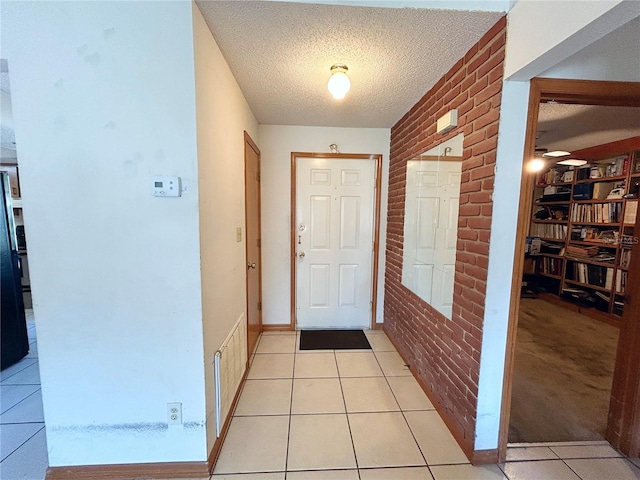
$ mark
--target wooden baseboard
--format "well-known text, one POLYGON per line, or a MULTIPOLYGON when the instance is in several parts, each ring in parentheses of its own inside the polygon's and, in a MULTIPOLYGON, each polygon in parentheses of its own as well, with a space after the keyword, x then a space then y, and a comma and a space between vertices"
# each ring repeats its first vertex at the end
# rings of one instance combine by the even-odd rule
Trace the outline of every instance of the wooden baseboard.
POLYGON ((289 324, 263 324, 262 327, 263 332, 278 331, 295 331, 295 329, 289 324))
POLYGON ((537 298, 562 307, 568 310, 577 312, 588 317, 604 322, 616 327, 620 328, 622 319, 614 314, 610 314, 591 308, 582 306, 574 302, 569 301, 551 293, 540 293, 537 298))
POLYGON ((455 427, 455 421, 451 416, 436 400, 430 389, 427 385, 417 374, 414 367, 404 357, 393 338, 387 334, 387 336, 410 369, 412 374, 433 405, 465 455, 473 465, 490 464, 497 463, 498 459, 498 449, 492 450, 474 450, 474 445, 459 432, 455 427))
POLYGON ((49 467, 46 474, 46 480, 122 480, 142 478, 147 479, 190 478, 197 478, 208 479, 210 475, 207 462, 170 462, 164 463, 124 464, 102 465, 69 466, 49 467))
POLYGON ((471 461, 472 465, 477 465, 494 464, 498 463, 499 457, 499 449, 494 449, 490 450, 473 450, 473 457, 471 461))
POLYGON ((373 325, 372 329, 375 330, 383 330, 384 326, 384 323, 379 323, 375 322, 373 325))

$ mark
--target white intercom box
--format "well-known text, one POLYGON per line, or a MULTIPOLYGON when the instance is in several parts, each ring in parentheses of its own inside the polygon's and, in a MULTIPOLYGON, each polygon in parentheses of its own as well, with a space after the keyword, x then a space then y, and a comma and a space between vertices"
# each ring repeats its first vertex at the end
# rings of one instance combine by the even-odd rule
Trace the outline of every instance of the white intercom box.
POLYGON ((177 197, 181 196, 181 184, 180 177, 168 176, 156 176, 152 178, 153 196, 166 197, 177 197))

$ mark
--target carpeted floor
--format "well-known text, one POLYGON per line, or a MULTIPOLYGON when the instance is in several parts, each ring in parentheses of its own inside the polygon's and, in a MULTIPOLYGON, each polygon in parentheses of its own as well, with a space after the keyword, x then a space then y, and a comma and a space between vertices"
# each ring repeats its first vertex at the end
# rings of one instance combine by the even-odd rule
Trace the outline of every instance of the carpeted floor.
POLYGON ((583 441, 604 439, 618 336, 618 328, 568 310, 540 299, 522 299, 518 326, 509 436, 509 442, 583 441))

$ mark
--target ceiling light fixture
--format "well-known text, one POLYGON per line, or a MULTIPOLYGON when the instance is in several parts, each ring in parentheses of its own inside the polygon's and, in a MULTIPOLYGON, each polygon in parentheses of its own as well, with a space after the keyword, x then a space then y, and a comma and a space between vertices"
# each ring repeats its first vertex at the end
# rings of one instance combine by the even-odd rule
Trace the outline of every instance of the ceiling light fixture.
POLYGON ((588 163, 586 160, 576 159, 565 159, 567 160, 562 160, 556 163, 559 165, 576 166, 582 166, 588 163))
POLYGON ((328 84, 328 89, 335 99, 343 99, 350 88, 350 81, 346 73, 348 71, 348 67, 343 64, 335 64, 330 68, 331 74, 328 84))
POLYGON ((535 158, 526 163, 526 170, 529 172, 534 173, 542 171, 545 167, 546 166, 546 162, 542 159, 538 158, 535 158))
POLYGON ((554 151, 548 152, 543 154, 543 157, 550 157, 554 158, 566 156, 570 155, 572 153, 565 151, 561 151, 557 150, 559 151, 554 151))

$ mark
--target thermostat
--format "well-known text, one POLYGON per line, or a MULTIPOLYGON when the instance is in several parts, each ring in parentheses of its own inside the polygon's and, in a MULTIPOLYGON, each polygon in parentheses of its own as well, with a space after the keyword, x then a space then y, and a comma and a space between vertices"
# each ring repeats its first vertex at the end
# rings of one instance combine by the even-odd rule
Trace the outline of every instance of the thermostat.
POLYGON ((180 177, 157 176, 152 178, 153 194, 154 196, 165 197, 179 197, 181 194, 181 186, 180 177))

